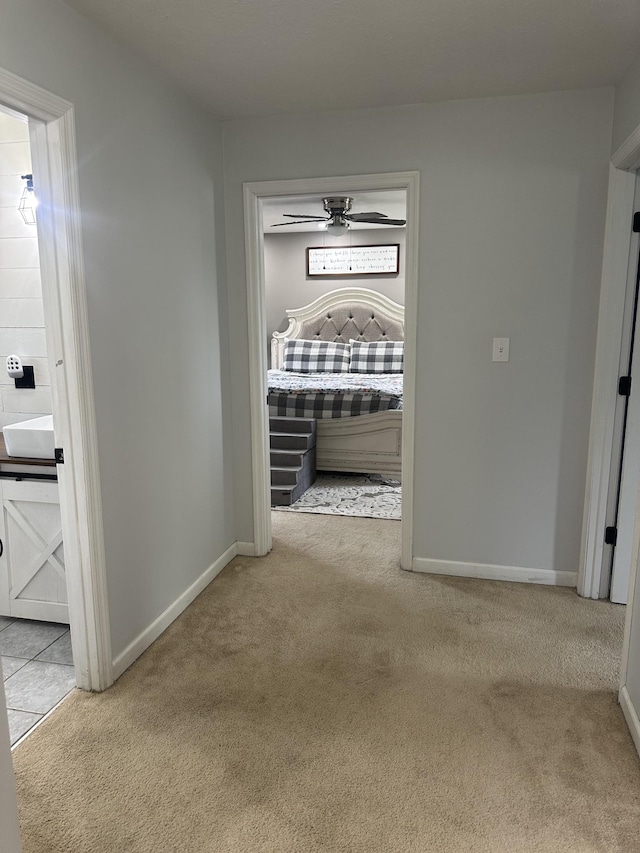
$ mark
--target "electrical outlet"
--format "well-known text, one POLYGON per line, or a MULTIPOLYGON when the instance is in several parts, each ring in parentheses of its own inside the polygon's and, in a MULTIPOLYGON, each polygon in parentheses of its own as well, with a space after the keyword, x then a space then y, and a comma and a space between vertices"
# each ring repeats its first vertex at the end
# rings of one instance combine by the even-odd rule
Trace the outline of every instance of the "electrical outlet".
POLYGON ((23 376, 14 379, 14 384, 16 389, 35 389, 34 367, 29 365, 23 365, 23 376))

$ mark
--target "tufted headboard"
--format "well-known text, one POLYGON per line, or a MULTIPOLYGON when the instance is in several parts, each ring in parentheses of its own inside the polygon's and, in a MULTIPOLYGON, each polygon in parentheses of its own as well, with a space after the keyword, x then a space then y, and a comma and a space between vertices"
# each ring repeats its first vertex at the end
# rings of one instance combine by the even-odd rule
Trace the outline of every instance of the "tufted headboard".
POLYGON ((271 344, 271 367, 278 369, 282 367, 284 342, 295 339, 320 340, 348 343, 350 339, 369 341, 391 340, 395 341, 404 340, 404 308, 381 294, 365 288, 350 287, 335 290, 320 297, 308 305, 297 309, 288 309, 289 327, 283 332, 273 332, 271 344))

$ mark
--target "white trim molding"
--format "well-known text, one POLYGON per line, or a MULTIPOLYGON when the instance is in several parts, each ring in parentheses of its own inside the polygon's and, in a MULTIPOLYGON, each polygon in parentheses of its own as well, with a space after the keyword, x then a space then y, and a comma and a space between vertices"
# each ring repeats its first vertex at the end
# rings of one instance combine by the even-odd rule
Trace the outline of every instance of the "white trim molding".
POLYGON ((103 690, 113 682, 112 660, 97 446, 97 432, 93 393, 84 271, 75 130, 74 109, 71 103, 0 68, 0 102, 30 117, 33 171, 38 183, 39 206, 37 214, 48 354, 52 368, 53 413, 57 444, 65 450, 65 465, 58 468, 74 663, 77 685, 86 690, 103 690))
POLYGON ((636 594, 636 588, 638 581, 638 568, 640 549, 640 484, 636 483, 636 496, 633 509, 634 517, 633 533, 630 558, 629 577, 629 583, 620 669, 619 692, 618 696, 621 707, 637 751, 640 755, 640 721, 627 687, 630 667, 637 674, 638 666, 638 648, 631 648, 632 636, 640 607, 636 594))
POLYGON ((196 579, 192 584, 126 647, 124 651, 113 660, 114 678, 119 678, 143 653, 184 611, 195 599, 234 558, 238 553, 238 543, 233 543, 223 554, 196 579))
POLYGON ((619 170, 634 171, 640 168, 640 124, 616 151, 611 158, 611 165, 619 170))
POLYGON ((407 210, 406 217, 405 289, 404 311, 405 321, 404 327, 405 345, 404 349, 403 410, 402 487, 401 568, 411 571, 413 559, 413 525, 415 468, 414 459, 417 368, 418 299, 419 265, 419 195, 420 189, 419 172, 407 174, 405 185, 407 210))
POLYGON ((640 721, 634 707, 625 685, 619 690, 619 702, 637 751, 640 755, 640 721))
POLYGON ((250 556, 252 557, 257 556, 255 543, 251 542, 247 542, 239 541, 236 543, 237 549, 237 556, 250 556))
POLYGON ((633 532, 628 600, 628 604, 626 608, 624 632, 620 670, 620 677, 618 698, 626 721, 637 751, 640 755, 640 722, 627 687, 630 659, 633 668, 637 670, 637 661, 638 649, 631 649, 632 628, 638 617, 638 602, 636 598, 636 586, 638 579, 638 566, 640 550, 640 488, 637 494, 635 505, 635 522, 633 532))
POLYGON ((601 581, 603 573, 604 543, 607 504, 611 474, 613 442, 618 380, 631 240, 631 225, 635 188, 635 173, 621 171, 611 166, 609 172, 609 188, 605 232, 591 419, 578 591, 584 597, 599 598, 601 594, 601 581))
POLYGON ((470 578, 550 585, 576 587, 577 573, 568 571, 557 571, 539 568, 513 567, 509 566, 438 560, 426 558, 414 558, 412 568, 413 572, 470 578))
POLYGON ((598 598, 607 595, 608 577, 605 565, 604 537, 608 496, 613 466, 618 462, 612 458, 618 375, 623 334, 625 303, 632 239, 631 223, 633 214, 636 177, 635 170, 640 168, 640 127, 639 125, 611 157, 602 272, 594 379, 580 563, 577 589, 579 594, 586 597, 598 598))
POLYGON ((251 459, 253 483, 253 533, 256 557, 268 553, 272 545, 268 456, 268 421, 266 376, 267 356, 264 338, 266 326, 264 259, 264 237, 262 231, 262 199, 311 194, 324 195, 341 195, 372 190, 405 190, 407 196, 405 282, 405 339, 402 468, 403 492, 401 566, 409 570, 412 565, 415 416, 416 357, 418 282, 419 172, 401 172, 395 173, 245 183, 243 189, 244 203, 247 305, 249 344, 251 435, 251 459))
POLYGON ((17 799, 10 744, 10 734, 6 706, 6 699, 3 680, 0 678, 0 824, 2 828, 3 853, 21 853, 20 829, 19 824, 17 799))
POLYGON ((253 192, 252 185, 244 185, 246 277, 247 281, 250 390, 251 450, 253 486, 253 537, 256 556, 265 556, 272 548, 271 520, 269 515, 270 499, 270 475, 267 463, 269 457, 268 416, 266 380, 267 364, 264 342, 264 331, 266 327, 266 308, 264 258, 264 238, 262 230, 262 205, 259 192, 253 192))
POLYGON ((635 612, 635 597, 640 549, 640 489, 639 487, 635 504, 635 521, 633 531, 633 538, 631 554, 631 561, 628 596, 628 606, 626 606, 624 631, 620 669, 620 691, 625 687, 627 680, 629 660, 631 649, 631 634, 634 617, 638 618, 635 612))

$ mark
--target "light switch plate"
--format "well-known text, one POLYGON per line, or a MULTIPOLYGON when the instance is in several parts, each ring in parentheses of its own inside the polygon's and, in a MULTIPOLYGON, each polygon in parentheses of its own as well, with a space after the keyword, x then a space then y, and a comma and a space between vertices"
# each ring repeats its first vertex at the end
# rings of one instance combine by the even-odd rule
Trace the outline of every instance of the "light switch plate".
POLYGON ((510 338, 506 337, 507 338, 493 338, 493 362, 508 362, 509 358, 510 338))

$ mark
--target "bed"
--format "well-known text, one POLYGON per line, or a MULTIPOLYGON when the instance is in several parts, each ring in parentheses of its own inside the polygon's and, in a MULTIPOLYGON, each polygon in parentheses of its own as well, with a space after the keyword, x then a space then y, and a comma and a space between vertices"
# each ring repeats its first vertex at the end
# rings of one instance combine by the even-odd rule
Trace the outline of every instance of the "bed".
POLYGON ((271 368, 268 372, 268 398, 270 415, 316 417, 317 428, 316 465, 319 470, 378 473, 401 479, 402 427, 402 370, 394 362, 392 373, 318 373, 283 370, 285 357, 293 348, 286 344, 295 341, 323 341, 347 345, 351 340, 368 344, 383 342, 402 342, 404 338, 404 307, 376 292, 365 288, 350 287, 333 290, 301 308, 287 310, 289 324, 285 332, 274 332, 271 339, 271 368))

